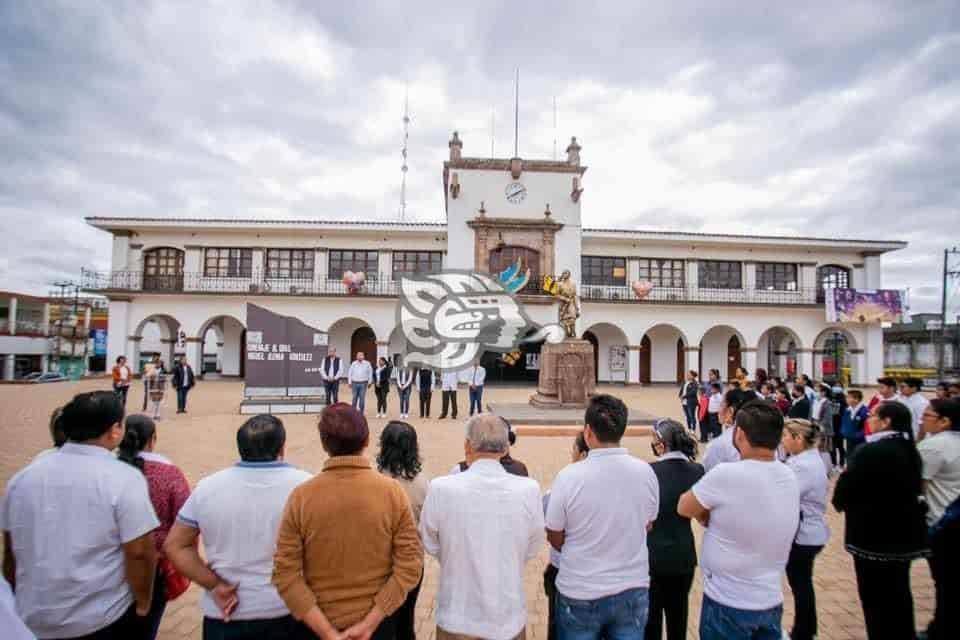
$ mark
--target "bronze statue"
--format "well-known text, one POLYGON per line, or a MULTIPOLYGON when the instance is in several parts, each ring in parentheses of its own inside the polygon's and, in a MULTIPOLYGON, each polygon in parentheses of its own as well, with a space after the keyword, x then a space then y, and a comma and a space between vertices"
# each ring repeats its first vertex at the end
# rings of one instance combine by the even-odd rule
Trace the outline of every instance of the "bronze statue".
POLYGON ((576 321, 580 315, 580 310, 577 295, 576 283, 572 280, 571 275, 569 270, 564 270, 558 282, 557 289, 555 295, 560 301, 559 314, 559 323, 564 329, 568 338, 576 338, 576 321))

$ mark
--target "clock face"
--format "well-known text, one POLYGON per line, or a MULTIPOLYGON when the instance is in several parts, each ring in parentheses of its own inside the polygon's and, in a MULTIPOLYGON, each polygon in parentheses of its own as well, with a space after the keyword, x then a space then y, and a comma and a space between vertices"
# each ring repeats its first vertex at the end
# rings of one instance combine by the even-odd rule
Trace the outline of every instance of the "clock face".
POLYGON ((505 189, 505 194, 507 201, 513 204, 519 204, 525 200, 527 193, 527 189, 522 183, 516 182, 512 182, 507 185, 505 189))

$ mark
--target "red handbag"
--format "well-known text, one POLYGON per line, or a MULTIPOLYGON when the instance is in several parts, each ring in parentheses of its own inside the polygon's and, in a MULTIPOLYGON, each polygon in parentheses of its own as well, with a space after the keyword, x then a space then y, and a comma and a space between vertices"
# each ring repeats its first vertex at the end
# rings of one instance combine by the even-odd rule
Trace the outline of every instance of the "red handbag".
POLYGON ((159 558, 158 567, 163 577, 166 588, 166 597, 167 601, 172 601, 178 598, 189 589, 191 582, 174 568, 172 564, 166 557, 159 558))

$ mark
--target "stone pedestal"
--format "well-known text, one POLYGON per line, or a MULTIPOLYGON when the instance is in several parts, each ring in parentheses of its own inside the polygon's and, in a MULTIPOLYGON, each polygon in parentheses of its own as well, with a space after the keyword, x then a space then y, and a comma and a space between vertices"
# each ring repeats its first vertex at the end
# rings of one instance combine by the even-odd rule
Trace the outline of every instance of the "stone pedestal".
POLYGON ((537 392, 530 398, 530 404, 540 409, 557 409, 584 408, 588 400, 595 392, 596 380, 594 350, 592 343, 586 340, 574 339, 566 339, 558 344, 543 343, 540 355, 540 372, 537 392))

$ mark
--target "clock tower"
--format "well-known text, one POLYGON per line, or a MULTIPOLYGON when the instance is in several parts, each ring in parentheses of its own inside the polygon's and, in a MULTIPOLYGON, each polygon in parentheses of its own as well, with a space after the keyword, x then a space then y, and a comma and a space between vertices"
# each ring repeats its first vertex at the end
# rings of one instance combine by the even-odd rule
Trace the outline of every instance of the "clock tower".
POLYGON ((576 281, 580 281, 581 229, 580 197, 582 192, 582 177, 587 168, 580 164, 580 146, 574 137, 567 149, 567 159, 563 161, 466 157, 462 155, 463 143, 455 131, 449 143, 450 155, 443 168, 448 250, 446 267, 496 273, 519 259, 524 270, 531 269, 530 283, 521 293, 540 293, 540 278, 569 270, 576 281))

